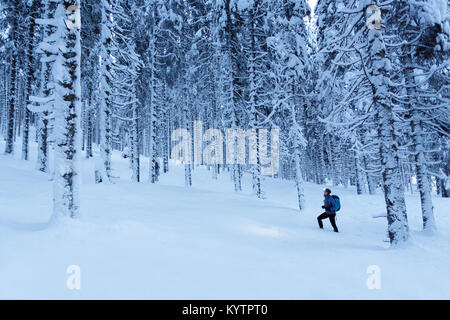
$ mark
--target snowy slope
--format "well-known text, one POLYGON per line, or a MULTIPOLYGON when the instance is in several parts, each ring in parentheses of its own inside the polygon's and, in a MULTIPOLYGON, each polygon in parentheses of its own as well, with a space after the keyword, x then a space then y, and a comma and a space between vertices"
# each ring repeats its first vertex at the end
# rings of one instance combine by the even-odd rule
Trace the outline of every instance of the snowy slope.
MULTIPOLYGON (((296 209, 296 192, 292 182, 265 179, 263 186, 268 199, 259 201, 250 194, 251 183, 248 176, 242 194, 235 194, 228 174, 222 174, 216 182, 210 178, 211 173, 203 168, 195 168, 192 189, 184 188, 183 167, 172 166, 170 174, 161 176, 161 182, 155 185, 145 182, 138 184, 131 183, 128 162, 114 153, 113 166, 120 179, 115 185, 94 185, 94 161, 83 160, 81 219, 76 221, 63 221, 58 224, 49 224, 52 207, 52 185, 47 176, 34 170, 34 159, 28 162, 0 154, 0 298, 59 298, 63 299, 96 298, 166 298, 251 299, 352 298, 363 299, 450 298, 450 199, 433 198, 439 231, 435 236, 421 233, 420 203, 417 196, 406 195, 412 239, 406 248, 389 249, 386 241, 386 219, 371 217, 384 213, 384 202, 382 194, 357 196, 353 189, 340 188, 332 191, 340 195, 343 208, 337 220, 341 233, 334 234, 328 221, 324 221, 325 230, 318 230, 316 217, 321 211, 323 186, 306 184, 307 209, 301 214, 296 209), (68 265, 78 265, 81 269, 81 290, 69 290, 66 286, 68 265), (378 265, 381 271, 381 290, 369 290, 366 285, 369 265, 378 265)), ((143 157, 142 175, 146 176, 148 166, 143 157)))

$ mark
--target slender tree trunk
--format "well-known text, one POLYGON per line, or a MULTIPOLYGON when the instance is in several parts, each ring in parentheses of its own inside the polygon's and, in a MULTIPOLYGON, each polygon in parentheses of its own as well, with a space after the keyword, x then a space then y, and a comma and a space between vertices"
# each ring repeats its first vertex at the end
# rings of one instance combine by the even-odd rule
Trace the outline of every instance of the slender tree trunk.
MULTIPOLYGON (((422 136, 422 125, 420 120, 414 119, 412 122, 413 143, 415 151, 415 162, 417 182, 421 200, 421 204, 423 224, 423 229, 431 231, 436 230, 436 225, 434 216, 433 212, 433 208, 431 194, 431 188, 430 177, 427 172, 425 154, 424 155, 422 136)), ((417 117, 414 114, 413 118, 417 117)))
MULTIPOLYGON (((433 231, 436 230, 436 226, 433 209, 431 194, 431 188, 430 177, 427 172, 424 145, 424 137, 425 133, 423 129, 422 119, 423 115, 410 103, 408 107, 411 113, 411 131, 416 175, 418 188, 420 193, 422 217, 423 221, 423 230, 433 231)), ((407 67, 405 71, 405 80, 408 87, 407 92, 410 99, 414 99, 415 93, 412 86, 415 83, 413 74, 414 70, 410 67, 407 67)), ((408 56, 407 61, 408 65, 412 64, 411 60, 408 56)))
POLYGON ((378 116, 378 135, 380 139, 380 145, 379 149, 382 169, 383 187, 387 212, 388 228, 388 232, 391 244, 395 245, 407 241, 409 237, 409 231, 404 194, 401 178, 400 164, 395 132, 395 122, 391 102, 388 96, 389 90, 388 84, 389 80, 387 76, 388 72, 386 68, 389 62, 386 56, 386 51, 383 38, 382 31, 374 28, 369 30, 369 46, 368 51, 370 54, 370 78, 372 87, 373 99, 373 104, 378 116))
POLYGON ((165 122, 164 130, 163 155, 163 172, 166 173, 169 171, 170 145, 170 121, 169 116, 166 111, 165 116, 164 124, 165 122))
POLYGON ((48 172, 48 127, 49 119, 48 121, 49 111, 45 111, 39 116, 38 143, 38 153, 37 170, 44 172, 48 172))
MULTIPOLYGON (((255 134, 256 138, 253 144, 250 144, 249 147, 251 150, 256 152, 256 163, 252 167, 252 188, 253 192, 258 198, 262 198, 263 196, 261 188, 261 173, 260 146, 258 124, 258 116, 257 112, 258 100, 258 96, 256 84, 257 78, 256 62, 258 54, 257 51, 257 38, 255 27, 256 21, 255 10, 252 10, 250 14, 250 27, 251 55, 249 73, 250 80, 249 83, 249 90, 251 110, 250 109, 251 117, 251 128, 255 130, 255 134)), ((255 1, 254 5, 255 9, 257 5, 255 1)))
POLYGON ((27 65, 26 95, 26 104, 24 110, 24 123, 22 141, 22 160, 28 160, 29 156, 29 134, 30 126, 31 112, 28 108, 28 105, 31 105, 32 83, 34 76, 34 49, 35 29, 37 12, 39 7, 39 1, 34 0, 30 8, 31 12, 30 19, 28 23, 28 32, 27 65))
POLYGON ((9 105, 8 113, 7 118, 7 134, 6 139, 5 154, 13 154, 14 150, 14 134, 16 98, 17 76, 17 55, 16 50, 17 42, 18 22, 16 16, 14 12, 12 22, 12 31, 14 42, 14 46, 11 59, 11 80, 10 84, 9 105))
POLYGON ((317 144, 318 150, 316 150, 317 155, 318 167, 318 182, 319 184, 323 184, 325 180, 324 177, 325 162, 324 157, 323 135, 319 133, 317 133, 318 145, 317 144))
POLYGON ((150 60, 150 70, 151 74, 150 85, 151 85, 150 92, 150 139, 149 158, 150 162, 149 169, 149 179, 152 184, 158 181, 157 158, 157 138, 158 108, 159 107, 157 104, 160 98, 157 93, 158 87, 158 80, 156 75, 157 61, 156 54, 157 56, 157 51, 156 34, 155 30, 157 22, 156 19, 157 14, 156 13, 156 4, 153 4, 152 17, 153 23, 151 31, 151 35, 149 49, 151 55, 150 60))
POLYGON ((60 71, 57 75, 55 80, 57 101, 55 107, 55 167, 54 192, 54 215, 75 218, 79 217, 79 166, 78 161, 80 150, 80 145, 81 89, 80 80, 81 74, 80 67, 81 57, 80 30, 77 28, 67 28, 65 22, 71 19, 72 10, 73 6, 80 7, 79 0, 74 0, 68 1, 60 1, 57 10, 56 17, 59 23, 58 29, 61 36, 61 41, 63 45, 60 48, 56 62, 57 67, 60 71))
POLYGON ((102 56, 101 77, 101 98, 99 115, 100 117, 100 151, 103 164, 103 169, 106 176, 100 181, 107 181, 112 182, 112 169, 111 160, 112 138, 112 106, 111 89, 112 83, 111 74, 112 70, 111 65, 111 57, 112 53, 111 46, 111 32, 112 34, 110 16, 111 5, 110 0, 104 0, 102 3, 102 48, 101 52, 102 56))
POLYGON ((131 140, 132 148, 132 155, 131 153, 132 161, 132 181, 136 182, 140 182, 140 160, 139 137, 139 117, 137 107, 135 107, 133 111, 132 130, 131 140))
POLYGON ((92 151, 93 139, 93 125, 92 112, 93 112, 91 108, 92 102, 92 98, 88 101, 90 101, 90 105, 88 109, 86 111, 86 146, 85 150, 86 158, 90 159, 93 155, 92 151))
POLYGON ((327 151, 328 159, 330 170, 330 175, 334 186, 336 186, 339 184, 338 181, 337 171, 335 167, 335 159, 333 155, 333 147, 331 143, 331 135, 327 135, 329 136, 326 136, 327 144, 327 151))
POLYGON ((295 179, 299 209, 301 212, 305 207, 304 186, 301 167, 301 154, 300 145, 297 140, 295 143, 295 175, 296 173, 295 179))
POLYGON ((355 164, 356 176, 356 180, 357 194, 359 195, 363 194, 365 189, 364 185, 364 180, 362 171, 361 169, 360 158, 355 152, 355 164))
POLYGON ((445 179, 441 179, 441 188, 442 192, 441 194, 443 198, 449 198, 450 196, 450 178, 448 177, 445 179))

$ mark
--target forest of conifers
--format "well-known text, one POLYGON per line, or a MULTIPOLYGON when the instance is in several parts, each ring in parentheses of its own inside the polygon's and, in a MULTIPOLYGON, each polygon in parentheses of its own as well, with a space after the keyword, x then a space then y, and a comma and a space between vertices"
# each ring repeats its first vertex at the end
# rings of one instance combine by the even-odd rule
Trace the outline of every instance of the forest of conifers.
MULTIPOLYGON (((419 192, 421 201, 424 230, 436 230, 431 195, 450 197, 449 17, 446 13, 446 1, 404 0, 393 1, 319 0, 313 11, 305 0, 1 0, 0 7, 0 135, 5 139, 5 154, 21 153, 21 158, 28 161, 30 150, 37 150, 36 170, 49 173, 54 182, 54 211, 56 215, 78 217, 79 161, 81 157, 98 157, 97 183, 115 183, 114 162, 110 156, 115 150, 130 160, 130 174, 135 182, 158 183, 158 177, 171 169, 172 131, 182 127, 193 132, 195 121, 201 121, 204 128, 255 130, 279 129, 279 169, 274 178, 294 180, 297 188, 299 209, 304 208, 303 181, 355 187, 357 194, 384 192, 390 242, 395 244, 407 241, 409 232, 404 193, 419 192), (150 160, 149 172, 141 172, 139 163, 150 160), (30 149, 31 143, 37 143, 37 149, 30 149)), ((265 198, 259 157, 261 140, 256 140, 258 161, 254 164, 209 164, 212 180, 220 174, 230 175, 234 182, 235 191, 240 192, 243 173, 251 173, 255 197, 265 198)), ((195 164, 184 164, 186 186, 190 187, 195 164)))

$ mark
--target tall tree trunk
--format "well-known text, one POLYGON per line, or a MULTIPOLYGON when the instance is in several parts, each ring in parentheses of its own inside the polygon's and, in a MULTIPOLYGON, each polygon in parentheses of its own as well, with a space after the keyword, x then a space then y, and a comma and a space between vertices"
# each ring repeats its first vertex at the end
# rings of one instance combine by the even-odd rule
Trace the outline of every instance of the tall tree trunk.
MULTIPOLYGON (((46 99, 52 99, 46 102, 42 109, 44 109, 38 118, 38 145, 37 170, 44 172, 49 172, 49 147, 50 125, 50 118, 49 120, 50 113, 54 108, 54 102, 52 97, 54 89, 54 79, 52 79, 52 65, 54 62, 55 57, 53 53, 45 50, 41 62, 40 96, 46 99)), ((43 16, 47 19, 53 19, 56 11, 57 3, 53 2, 46 2, 44 8, 43 16)), ((54 27, 49 25, 44 25, 44 39, 48 39, 52 36, 54 27)))
POLYGON ((359 195, 363 194, 365 190, 365 186, 363 173, 361 168, 360 157, 356 152, 355 155, 355 164, 356 176, 356 180, 357 194, 359 195))
MULTIPOLYGON (((420 194, 423 225, 424 230, 432 231, 436 230, 436 226, 433 209, 431 194, 431 183, 427 168, 426 167, 426 162, 424 146, 424 137, 425 133, 423 128, 422 119, 425 116, 419 112, 413 104, 409 103, 408 108, 410 110, 411 120, 411 131, 415 168, 418 188, 420 194)), ((407 87, 408 96, 414 101, 415 92, 414 92, 413 87, 415 83, 413 73, 414 71, 412 67, 407 67, 405 70, 405 80, 407 87)), ((411 58, 408 55, 407 59, 408 66, 412 64, 411 58)))
POLYGON ((18 23, 16 14, 14 11, 12 21, 12 35, 14 43, 14 47, 12 48, 11 65, 10 73, 11 75, 9 101, 9 106, 7 118, 7 134, 6 139, 5 154, 13 154, 14 150, 14 132, 16 105, 16 98, 17 76, 17 52, 16 52, 18 44, 17 42, 18 34, 18 23))
POLYGON ((111 8, 111 4, 110 0, 103 0, 102 3, 102 48, 101 52, 102 56, 101 77, 101 98, 99 115, 100 117, 100 152, 103 164, 103 169, 106 176, 100 180, 112 182, 111 150, 112 148, 112 100, 111 93, 112 79, 111 57, 112 53, 111 46, 111 35, 113 31, 111 27, 112 24, 110 20, 111 8))
POLYGON ((331 142, 332 137, 329 133, 326 137, 327 141, 327 152, 329 163, 331 178, 334 186, 337 186, 339 183, 339 179, 336 168, 336 163, 335 165, 336 160, 334 156, 334 150, 333 146, 331 142))
POLYGON ((79 0, 65 0, 59 2, 55 17, 58 22, 58 32, 61 36, 61 44, 56 62, 58 72, 55 77, 55 87, 57 99, 55 105, 55 168, 54 191, 54 215, 75 218, 79 217, 79 168, 78 161, 80 150, 80 132, 81 102, 80 67, 81 57, 80 30, 76 27, 68 28, 64 22, 71 20, 72 8, 80 8, 79 0))
POLYGON ((294 149, 295 155, 295 180, 297 192, 297 197, 299 208, 301 212, 305 207, 304 186, 301 167, 301 152, 300 145, 298 141, 297 142, 296 140, 294 149))
POLYGON ((131 154, 132 162, 132 181, 136 182, 140 182, 140 157, 139 138, 140 134, 139 133, 139 116, 138 111, 136 106, 133 111, 132 129, 131 140, 132 150, 131 154))
POLYGON ((389 96, 389 89, 388 84, 389 82, 387 66, 390 64, 386 54, 382 31, 374 28, 369 30, 369 45, 368 49, 370 61, 369 70, 373 96, 373 104, 378 116, 378 135, 380 139, 380 145, 379 150, 382 168, 383 187, 387 212, 388 228, 388 232, 391 244, 396 245, 407 241, 409 237, 409 227, 406 212, 406 208, 401 176, 400 164, 395 132, 395 122, 391 102, 389 96))
POLYGON ((27 67, 26 93, 26 104, 24 110, 24 118, 22 142, 22 160, 28 160, 29 156, 29 132, 30 128, 31 112, 28 108, 28 105, 31 105, 32 84, 34 76, 34 44, 35 35, 34 37, 36 23, 35 23, 40 1, 34 0, 33 1, 30 8, 31 13, 30 18, 28 24, 29 29, 28 30, 27 67))
POLYGON ((163 145, 163 172, 166 173, 169 171, 170 145, 170 119, 169 115, 170 115, 169 111, 165 111, 163 119, 164 123, 163 132, 163 140, 164 138, 163 145))
POLYGON ((256 163, 252 167, 252 189, 254 194, 259 198, 263 197, 261 186, 261 170, 260 147, 258 124, 258 115, 257 110, 258 102, 257 77, 256 62, 259 54, 257 51, 257 41, 258 41, 255 28, 256 21, 256 8, 258 4, 255 0, 253 11, 252 9, 250 13, 250 45, 251 55, 249 65, 250 65, 249 72, 249 87, 250 111, 251 123, 250 127, 255 130, 256 139, 254 139, 253 143, 249 143, 250 151, 256 152, 256 163))
POLYGON ((150 63, 150 73, 151 71, 150 87, 150 138, 149 159, 150 163, 149 168, 149 179, 152 184, 158 181, 158 177, 157 168, 158 165, 157 160, 157 125, 158 107, 157 103, 159 98, 157 94, 158 86, 156 75, 157 62, 156 58, 157 52, 155 33, 156 23, 155 21, 156 17, 156 5, 154 5, 153 8, 152 20, 153 18, 152 32, 149 49, 151 54, 150 63))

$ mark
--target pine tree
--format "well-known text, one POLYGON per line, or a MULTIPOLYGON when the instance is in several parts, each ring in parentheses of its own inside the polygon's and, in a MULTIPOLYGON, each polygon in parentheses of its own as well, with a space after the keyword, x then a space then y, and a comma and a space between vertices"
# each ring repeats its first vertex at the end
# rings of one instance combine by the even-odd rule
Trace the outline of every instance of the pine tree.
POLYGON ((26 106, 24 110, 24 122, 23 126, 22 147, 22 159, 28 160, 29 156, 29 136, 31 116, 31 112, 27 106, 31 104, 31 96, 35 88, 33 88, 35 79, 34 80, 35 66, 34 62, 35 48, 35 43, 36 19, 40 10, 40 1, 36 0, 33 0, 29 6, 27 11, 28 11, 29 20, 28 23, 28 35, 27 39, 28 43, 27 52, 27 63, 26 67, 27 71, 26 87, 25 91, 26 106))
POLYGON ((100 120, 100 150, 105 177, 101 178, 101 172, 97 172, 97 182, 105 180, 111 182, 112 180, 111 154, 112 150, 112 129, 113 99, 112 94, 114 83, 112 65, 114 47, 113 36, 116 28, 117 22, 113 13, 113 6, 111 0, 101 0, 101 19, 102 23, 101 30, 101 44, 100 55, 101 59, 100 102, 99 116, 100 120))
POLYGON ((80 65, 81 57, 80 32, 78 21, 74 21, 73 13, 80 9, 79 0, 62 1, 58 2, 54 19, 48 20, 48 23, 57 26, 56 36, 57 34, 58 53, 53 70, 55 82, 55 106, 54 110, 55 120, 55 167, 54 190, 54 217, 66 216, 72 218, 79 218, 79 167, 78 162, 80 154, 80 127, 81 105, 80 65))
POLYGON ((52 110, 53 112, 55 98, 54 91, 55 86, 52 71, 53 65, 56 59, 58 53, 55 49, 58 40, 55 35, 58 28, 47 22, 53 20, 58 3, 51 1, 44 1, 42 8, 42 19, 35 20, 43 25, 43 39, 39 46, 38 52, 41 56, 40 60, 41 64, 40 71, 40 86, 39 97, 29 97, 33 103, 33 107, 27 106, 32 111, 38 113, 38 154, 36 167, 40 171, 45 172, 49 172, 49 159, 50 125, 52 110))
POLYGON ((10 73, 10 78, 9 89, 10 87, 8 106, 6 135, 5 154, 12 154, 14 151, 14 135, 15 115, 17 103, 16 102, 17 75, 18 71, 18 62, 17 64, 19 45, 19 20, 18 7, 12 0, 5 3, 7 7, 8 20, 10 29, 8 35, 10 47, 9 50, 9 58, 11 62, 10 73))

